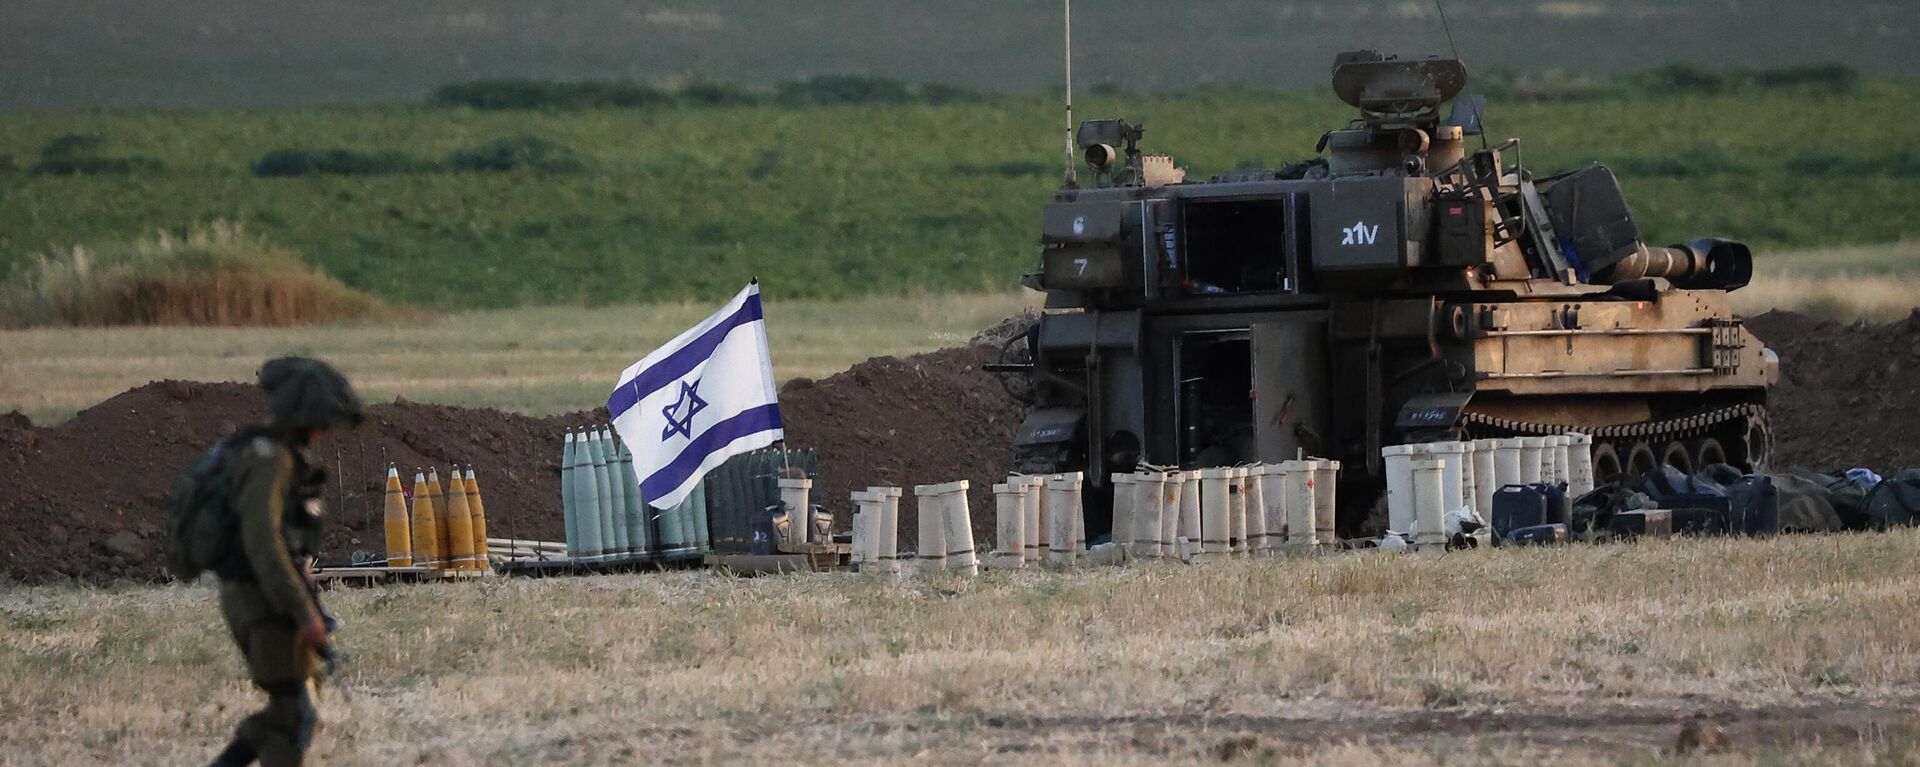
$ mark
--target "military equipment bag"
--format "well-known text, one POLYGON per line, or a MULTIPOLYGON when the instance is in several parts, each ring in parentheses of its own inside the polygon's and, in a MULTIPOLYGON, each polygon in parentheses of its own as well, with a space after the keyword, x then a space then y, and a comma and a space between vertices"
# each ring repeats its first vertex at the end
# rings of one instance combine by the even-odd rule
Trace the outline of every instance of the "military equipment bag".
POLYGON ((239 516, 232 509, 226 454, 236 448, 236 442, 230 439, 219 442, 193 462, 175 481, 170 501, 168 530, 170 541, 167 564, 174 577, 184 581, 191 581, 217 566, 228 557, 236 542, 239 516))
POLYGON ((1920 524, 1920 469, 1906 469, 1895 474, 1876 485, 1868 495, 1865 507, 1866 514, 1875 527, 1886 528, 1920 524))

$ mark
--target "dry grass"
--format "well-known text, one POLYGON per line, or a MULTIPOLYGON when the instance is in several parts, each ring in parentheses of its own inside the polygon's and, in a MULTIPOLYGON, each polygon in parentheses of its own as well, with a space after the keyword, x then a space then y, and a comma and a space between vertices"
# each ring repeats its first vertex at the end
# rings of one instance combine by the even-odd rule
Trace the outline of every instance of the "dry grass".
MULTIPOLYGON (((1183 763, 1212 760, 1214 746, 1248 736, 1253 758, 1319 764, 1644 764, 1664 764, 1679 713, 1737 711, 1736 752, 1710 764, 1906 763, 1916 743, 1903 707, 1920 698, 1920 530, 1888 534, 1693 541, 1389 558, 1373 555, 1045 573, 991 573, 969 582, 828 575, 737 580, 697 573, 391 587, 335 593, 353 698, 327 697, 319 754, 326 764, 714 763, 1183 763), (1804 732, 1779 724, 1795 716, 1820 724, 1804 732)), ((0 764, 189 762, 209 754, 253 698, 218 624, 210 588, 33 588, 0 589, 0 764)))
POLYGON ((1757 257, 1754 283, 1732 294, 1735 309, 1750 316, 1770 309, 1788 309, 1831 319, 1848 320, 1889 321, 1905 317, 1920 306, 1920 241, 1905 241, 1887 245, 1839 247, 1825 250, 1763 254, 1757 257))
MULTIPOLYGON (((18 408, 42 424, 55 422, 130 387, 158 379, 251 381, 260 361, 284 353, 319 355, 338 364, 372 400, 386 400, 401 395, 416 401, 495 407, 543 415, 602 405, 621 369, 713 310, 715 305, 690 303, 600 308, 550 307, 451 314, 438 317, 299 328, 67 328, 0 332, 0 412, 18 408)), ((780 378, 825 376, 876 354, 902 355, 963 344, 978 330, 1031 305, 1030 294, 888 296, 838 301, 768 300, 767 313, 776 373, 780 378)))
POLYGON ((293 326, 373 316, 386 311, 383 303, 316 271, 295 253, 249 235, 240 223, 217 222, 193 229, 183 238, 161 231, 152 240, 94 249, 78 245, 35 256, 0 282, 0 327, 162 325, 293 326))

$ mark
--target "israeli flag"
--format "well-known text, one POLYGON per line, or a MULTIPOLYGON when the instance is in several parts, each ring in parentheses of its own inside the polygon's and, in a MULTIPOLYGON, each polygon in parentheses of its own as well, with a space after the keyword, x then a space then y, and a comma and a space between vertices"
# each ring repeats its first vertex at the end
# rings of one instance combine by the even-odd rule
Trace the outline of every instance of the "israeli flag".
POLYGON ((641 495, 651 506, 664 509, 678 505, 695 489, 706 473, 735 455, 764 447, 784 438, 758 284, 748 285, 723 308, 625 370, 607 404, 614 428, 633 454, 641 495))

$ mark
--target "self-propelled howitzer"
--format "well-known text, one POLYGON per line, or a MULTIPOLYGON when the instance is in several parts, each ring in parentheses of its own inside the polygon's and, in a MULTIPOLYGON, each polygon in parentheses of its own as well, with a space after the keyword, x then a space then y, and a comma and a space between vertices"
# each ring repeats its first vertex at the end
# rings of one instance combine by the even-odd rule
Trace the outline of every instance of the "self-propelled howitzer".
POLYGON ((1704 238, 1662 247, 1644 243, 1612 171, 1600 164, 1540 177, 1522 165, 1518 141, 1467 143, 1480 132, 1484 99, 1464 97, 1465 67, 1453 59, 1398 60, 1362 50, 1335 59, 1333 90, 1360 115, 1321 137, 1318 159, 1276 170, 1242 171, 1190 182, 1168 157, 1141 152, 1142 128, 1115 119, 1083 122, 1076 137, 1092 183, 1060 189, 1043 210, 1041 264, 1023 283, 1046 294, 1045 312, 1026 338, 1027 353, 998 369, 1029 371, 1030 410, 1016 440, 1017 471, 1086 471, 1090 528, 1105 527, 1106 477, 1142 465, 1199 467, 1288 460, 1301 454, 1342 460, 1341 527, 1358 534, 1381 492, 1381 446, 1411 442, 1581 432, 1593 435, 1595 474, 1603 479, 1671 464, 1688 470, 1719 462, 1754 471, 1766 466, 1771 439, 1763 405, 1778 362, 1732 313, 1727 296, 1751 278, 1750 249, 1735 240, 1704 238))

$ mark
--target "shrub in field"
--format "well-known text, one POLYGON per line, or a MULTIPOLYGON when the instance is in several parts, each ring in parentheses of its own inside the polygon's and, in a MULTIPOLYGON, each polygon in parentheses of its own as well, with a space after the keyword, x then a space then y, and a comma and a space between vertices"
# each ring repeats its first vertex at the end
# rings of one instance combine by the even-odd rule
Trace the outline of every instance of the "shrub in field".
POLYGON ((437 88, 431 101, 438 106, 471 108, 483 110, 577 110, 597 108, 632 108, 669 104, 674 98, 662 90, 631 81, 591 81, 565 82, 530 80, 491 80, 450 84, 437 88))
POLYGON ((1787 160, 1785 164, 1788 171, 1797 175, 1808 176, 1860 177, 1883 176, 1899 178, 1920 177, 1920 153, 1902 151, 1873 155, 1852 155, 1819 151, 1800 152, 1787 160))
POLYGON ((241 224, 217 222, 176 237, 163 232, 151 240, 93 249, 80 246, 39 254, 0 283, 0 326, 19 327, 62 325, 175 325, 288 326, 367 316, 383 312, 384 304, 313 269, 295 253, 249 235, 241 224))
POLYGON ((830 75, 782 83, 776 86, 774 98, 777 104, 792 107, 855 104, 900 104, 913 103, 944 104, 976 99, 978 94, 958 87, 938 84, 916 85, 888 78, 852 75, 830 75))
POLYGON ((1046 162, 1035 160, 1007 160, 1007 161, 987 163, 959 163, 952 166, 955 173, 966 175, 980 175, 1013 178, 1048 175, 1058 173, 1058 167, 1046 162))
POLYGON ((1760 70, 1752 74, 1754 83, 1762 87, 1775 88, 1806 88, 1823 92, 1840 93, 1850 92, 1857 86, 1861 78, 1856 70, 1841 64, 1823 64, 1760 70))
POLYGON ((1684 151, 1664 154, 1631 156, 1611 160, 1606 163, 1620 175, 1629 177, 1700 178, 1714 175, 1744 172, 1746 168, 1720 151, 1713 149, 1697 149, 1690 151, 1684 151))
POLYGON ((1695 93, 1711 94, 1725 91, 1738 80, 1725 73, 1687 64, 1672 64, 1625 76, 1625 81, 1647 92, 1662 94, 1695 93))
POLYGON ((1840 64, 1807 65, 1754 70, 1734 68, 1728 69, 1709 69, 1683 64, 1673 64, 1622 76, 1618 81, 1641 91, 1654 94, 1713 94, 1752 89, 1796 89, 1819 93, 1838 94, 1852 91, 1861 79, 1857 71, 1840 64))
POLYGON ((279 149, 268 152, 250 168, 254 175, 264 177, 284 177, 314 175, 381 175, 417 172, 434 168, 432 164, 398 151, 363 152, 343 149, 310 150, 306 149, 279 149))
POLYGON ((739 85, 707 82, 697 82, 682 87, 674 95, 679 103, 689 106, 741 106, 758 104, 765 100, 764 94, 749 90, 739 85))
POLYGON ((451 170, 473 172, 502 172, 524 170, 547 173, 564 173, 582 170, 587 166, 585 158, 570 148, 534 137, 518 136, 499 140, 485 144, 455 151, 447 157, 445 164, 451 170))
POLYGON ((92 134, 68 133, 52 139, 41 149, 39 158, 31 172, 37 175, 83 175, 124 174, 161 169, 162 164, 158 159, 143 155, 108 156, 101 153, 104 143, 103 137, 92 134))

